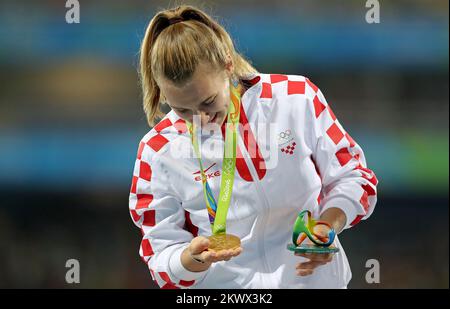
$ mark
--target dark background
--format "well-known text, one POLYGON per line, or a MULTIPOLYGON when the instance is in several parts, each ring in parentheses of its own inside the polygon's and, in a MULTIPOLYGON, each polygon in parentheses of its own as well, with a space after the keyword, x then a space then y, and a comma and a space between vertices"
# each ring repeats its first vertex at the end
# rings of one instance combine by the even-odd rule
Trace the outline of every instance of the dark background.
POLYGON ((7 288, 154 288, 149 272, 138 256, 140 233, 128 215, 128 198, 133 166, 139 140, 149 130, 141 106, 141 98, 137 75, 138 51, 147 24, 156 11, 180 3, 197 4, 219 19, 235 39, 238 49, 250 59, 260 72, 305 75, 321 88, 341 123, 364 149, 368 165, 379 179, 377 208, 370 219, 340 235, 352 268, 351 288, 449 288, 448 255, 448 163, 449 155, 448 0, 380 1, 381 23, 367 24, 365 1, 215 1, 81 1, 81 24, 66 24, 65 1, 1 1, 0 6, 0 287, 7 288), (71 286, 65 282, 66 261, 72 258, 79 259, 81 268, 81 284, 71 286), (378 259, 381 271, 381 284, 367 284, 365 279, 367 259, 378 259))

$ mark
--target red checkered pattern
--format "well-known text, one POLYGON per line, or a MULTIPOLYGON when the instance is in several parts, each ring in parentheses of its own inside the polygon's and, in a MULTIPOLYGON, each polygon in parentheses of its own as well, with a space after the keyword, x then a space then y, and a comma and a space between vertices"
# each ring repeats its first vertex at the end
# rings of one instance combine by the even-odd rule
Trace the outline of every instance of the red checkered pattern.
MULTIPOLYGON (((378 182, 373 171, 363 167, 361 162, 359 153, 353 154, 352 150, 357 144, 349 134, 343 130, 338 121, 337 118, 332 110, 325 100, 321 100, 322 94, 320 93, 320 89, 307 78, 306 79, 306 83, 313 92, 314 96, 313 102, 312 102, 316 119, 323 125, 325 124, 325 130, 326 134, 335 146, 339 144, 343 146, 335 152, 335 156, 341 167, 345 167, 350 161, 359 164, 355 169, 361 172, 363 178, 367 179, 369 183, 361 185, 362 193, 359 202, 366 213, 358 215, 349 225, 353 226, 360 222, 369 212, 371 203, 370 200, 376 198, 376 186, 378 182), (326 109, 329 113, 323 113, 326 109), (341 142, 345 139, 346 143, 341 142), (328 116, 330 118, 323 118, 328 116)), ((317 200, 320 204, 320 199, 317 200)))
POLYGON ((154 252, 149 240, 147 239, 143 239, 141 243, 142 255, 141 253, 142 258, 147 261, 149 260, 152 255, 153 257, 154 252))
POLYGON ((186 211, 185 212, 185 229, 191 233, 194 237, 197 237, 198 235, 198 227, 193 224, 190 217, 190 213, 186 211))
POLYGON ((348 141, 349 141, 350 145, 351 148, 355 146, 356 144, 356 143, 351 136, 347 133, 346 132, 345 136, 348 141))
POLYGON ((152 171, 150 166, 147 162, 141 161, 140 160, 139 178, 149 181, 151 180, 152 171))
POLYGON ((293 141, 292 143, 287 146, 288 147, 281 148, 281 152, 283 152, 287 154, 292 155, 294 152, 296 145, 295 141, 294 143, 293 141))
MULTIPOLYGON (((240 124, 239 129, 246 149, 251 158, 251 160, 256 171, 259 179, 263 179, 266 174, 266 164, 258 145, 258 144, 249 124, 249 122, 244 109, 243 104, 241 104, 240 109, 240 124)), ((245 175, 246 171, 248 171, 248 167, 241 166, 246 163, 241 154, 239 147, 238 148, 238 155, 241 155, 241 160, 236 164, 238 171, 241 176, 245 175)), ((250 176, 250 182, 252 179, 250 176)))
POLYGON ((330 138, 336 145, 341 141, 344 136, 344 134, 341 130, 336 123, 333 123, 328 129, 326 132, 327 134, 330 138))
MULTIPOLYGON (((177 120, 173 123, 169 118, 166 118, 153 127, 153 131, 157 133, 151 137, 145 144, 154 150, 153 151, 157 152, 166 145, 170 141, 165 137, 161 133, 169 131, 174 128, 178 134, 182 134, 187 132, 187 127, 185 122, 182 118, 177 120)), ((138 153, 142 153, 144 145, 140 146, 138 153)), ((140 157, 138 154, 138 159, 140 159, 140 157)))
POLYGON ((320 116, 325 117, 323 111, 327 110, 332 122, 329 126, 326 131, 327 134, 333 142, 336 146, 344 137, 350 142, 350 147, 354 147, 356 144, 349 134, 344 131, 338 124, 337 118, 331 108, 326 102, 322 102, 319 97, 319 90, 321 90, 306 77, 306 83, 309 87, 314 93, 313 104, 316 118, 319 118, 320 116))
MULTIPOLYGON (((358 162, 358 166, 354 170, 360 171, 363 178, 369 181, 367 184, 361 185, 363 192, 359 202, 362 206, 364 210, 365 214, 363 215, 359 215, 352 221, 350 225, 353 226, 360 222, 369 212, 370 205, 369 198, 376 196, 376 188, 378 181, 373 171, 369 169, 363 167, 359 159, 360 158, 359 154, 352 155, 347 148, 343 148, 336 152, 336 156, 341 166, 345 166, 350 160, 354 159, 358 162)), ((349 141, 350 147, 354 147, 356 143, 355 143, 351 137, 347 134, 346 136, 349 141)))
POLYGON ((160 285, 161 289, 178 289, 174 282, 171 281, 170 278, 166 272, 157 272, 158 276, 156 282, 157 280, 158 285, 160 285), (159 281, 158 279, 159 276, 159 281))
POLYGON ((272 98, 272 88, 271 84, 263 82, 262 85, 262 89, 261 93, 260 98, 272 98))
POLYGON ((305 81, 289 80, 289 75, 277 74, 270 74, 270 82, 262 82, 262 89, 260 97, 264 99, 269 99, 273 97, 273 91, 272 86, 281 82, 287 82, 287 95, 300 94, 305 94, 305 81))
POLYGON ((297 94, 305 94, 305 82, 301 81, 288 81, 288 85, 287 92, 288 90, 288 95, 297 94))
POLYGON ((288 79, 287 75, 277 74, 271 74, 270 76, 271 84, 277 83, 283 81, 287 81, 288 79))
POLYGON ((308 78, 305 78, 305 79, 307 83, 314 92, 315 92, 316 94, 319 89, 316 85, 311 82, 308 78))
POLYGON ((172 289, 187 288, 191 286, 195 283, 195 280, 190 281, 180 280, 178 283, 172 282, 169 276, 166 272, 157 272, 157 274, 155 277, 157 283, 161 288, 162 289, 172 289))
POLYGON ((180 280, 179 285, 183 286, 184 287, 188 287, 192 286, 195 282, 195 280, 188 281, 180 280))
POLYGON ((141 160, 143 150, 145 146, 145 143, 141 142, 140 141, 137 155, 137 159, 140 160, 141 160))
MULTIPOLYGON (((316 118, 319 118, 326 109, 332 121, 332 122, 326 131, 331 140, 337 145, 345 137, 350 143, 350 147, 354 147, 355 143, 351 137, 338 125, 337 119, 331 108, 326 102, 322 102, 319 96, 319 88, 307 78, 303 81, 299 81, 289 80, 289 75, 277 74, 270 74, 270 83, 266 82, 262 82, 262 89, 260 98, 272 98, 273 94, 272 86, 282 82, 287 82, 287 95, 300 94, 305 94, 306 90, 306 84, 314 93, 313 105, 316 118)), ((283 152, 290 153, 286 148, 283 152)))
POLYGON ((173 125, 179 134, 186 133, 187 131, 187 127, 185 121, 182 119, 178 119, 173 125))
POLYGON ((167 139, 160 134, 159 133, 151 137, 147 143, 147 145, 151 147, 155 152, 157 152, 169 142, 167 139))
POLYGON ((315 115, 317 119, 320 115, 326 108, 325 104, 322 103, 319 99, 317 95, 314 98, 313 102, 315 111, 315 115))
MULTIPOLYGON (((365 185, 361 185, 363 192, 359 201, 363 208, 365 212, 363 215, 359 215, 352 221, 350 225, 353 226, 359 223, 369 212, 370 208, 370 204, 375 204, 369 201, 376 198, 376 187, 378 183, 375 173, 371 170, 362 166, 360 161, 358 165, 354 170, 360 171, 362 177, 368 181, 365 185)), ((354 158, 359 161, 359 157, 355 155, 354 158)))
POLYGON ((149 208, 150 206, 150 204, 153 200, 153 195, 151 194, 139 194, 135 195, 137 196, 136 210, 145 209, 149 208))
MULTIPOLYGON (((156 224, 156 209, 151 208, 154 201, 154 196, 150 190, 153 176, 153 171, 147 155, 160 151, 170 141, 162 135, 173 127, 179 134, 187 132, 186 124, 184 120, 180 119, 172 123, 171 119, 165 118, 153 128, 151 137, 143 140, 139 144, 135 166, 134 174, 132 180, 130 192, 130 214, 133 221, 140 229, 143 238, 140 245, 139 252, 141 260, 148 266, 151 258, 155 255, 155 251, 150 239, 146 235, 156 224)), ((180 280, 178 283, 172 282, 167 272, 156 272, 149 267, 152 278, 162 289, 169 289, 186 288, 195 284, 195 281, 180 280)), ((191 232, 194 237, 198 235, 198 228, 191 222, 190 215, 187 211, 185 214, 185 230, 191 232)))
POLYGON ((353 155, 349 152, 348 148, 343 148, 339 150, 335 154, 341 166, 343 166, 347 164, 353 157, 353 155))
POLYGON ((153 129, 158 133, 160 133, 165 129, 173 125, 170 119, 166 118, 162 120, 157 124, 155 125, 153 129))
POLYGON ((140 227, 143 237, 139 250, 142 261, 147 264, 150 259, 154 254, 154 251, 149 239, 145 238, 143 227, 151 227, 155 225, 155 210, 150 208, 154 198, 153 194, 146 192, 145 188, 147 188, 152 179, 152 169, 150 163, 145 160, 147 160, 143 155, 145 151, 149 151, 148 149, 149 143, 142 140, 139 144, 132 183, 130 191, 130 213, 134 223, 140 227))

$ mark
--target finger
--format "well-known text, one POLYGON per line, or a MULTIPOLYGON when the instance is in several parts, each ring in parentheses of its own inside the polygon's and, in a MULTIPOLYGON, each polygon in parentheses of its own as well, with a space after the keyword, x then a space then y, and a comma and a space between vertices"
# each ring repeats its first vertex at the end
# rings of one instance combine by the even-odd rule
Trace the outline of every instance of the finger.
POLYGON ((312 254, 308 253, 295 253, 296 256, 299 256, 309 259, 311 258, 312 254))
POLYGON ((296 266, 296 268, 297 270, 302 269, 313 269, 321 265, 322 265, 326 264, 324 262, 312 261, 307 261, 309 262, 298 263, 296 266))
POLYGON ((331 261, 334 255, 333 253, 329 253, 325 254, 320 254, 317 260, 319 260, 325 262, 326 262, 326 263, 331 261))
POLYGON ((323 236, 319 234, 313 234, 322 242, 327 243, 328 241, 328 236, 323 236))
POLYGON ((218 252, 216 252, 216 256, 215 261, 229 260, 232 256, 232 250, 222 250, 218 252))
POLYGON ((219 262, 224 260, 224 259, 223 255, 216 255, 216 256, 213 260, 213 262, 219 262))
POLYGON ((327 226, 321 224, 317 224, 313 229, 313 235, 319 238, 328 238, 330 230, 331 229, 327 226))
POLYGON ((308 269, 312 270, 322 265, 326 264, 325 262, 317 261, 307 261, 309 262, 305 262, 297 264, 296 268, 297 270, 304 269, 308 269))
POLYGON ((222 260, 223 260, 223 257, 222 253, 214 251, 209 251, 207 252, 211 252, 211 260, 213 263, 218 262, 222 260))
POLYGON ((297 275, 302 276, 307 276, 312 274, 313 272, 313 270, 308 269, 306 270, 299 270, 297 271, 297 275))
POLYGON ((209 244, 210 244, 208 239, 207 238, 202 236, 198 236, 191 241, 189 248, 191 254, 199 254, 208 248, 209 244))
POLYGON ((212 251, 205 251, 200 254, 194 255, 193 256, 202 260, 206 262, 212 262, 210 263, 218 262, 224 260, 228 261, 229 260, 233 257, 233 252, 229 250, 222 250, 218 252, 212 251))
POLYGON ((241 254, 243 250, 240 246, 239 248, 234 249, 232 255, 233 257, 237 256, 241 254))
POLYGON ((333 254, 334 253, 296 253, 295 255, 304 257, 311 260, 318 261, 324 261, 328 262, 332 260, 333 254))
POLYGON ((220 252, 220 257, 222 260, 226 260, 231 258, 232 256, 233 251, 231 250, 222 250, 224 251, 220 252))
POLYGON ((196 255, 192 255, 195 257, 205 262, 206 263, 213 263, 216 258, 216 253, 211 251, 205 251, 200 254, 196 255))

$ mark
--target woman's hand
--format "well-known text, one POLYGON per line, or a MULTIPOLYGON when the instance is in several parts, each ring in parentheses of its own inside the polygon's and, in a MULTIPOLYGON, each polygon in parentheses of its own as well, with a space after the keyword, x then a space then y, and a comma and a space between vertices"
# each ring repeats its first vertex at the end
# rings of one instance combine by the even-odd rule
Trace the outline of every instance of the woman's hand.
MULTIPOLYGON (((298 263, 296 267, 297 275, 304 276, 311 275, 315 269, 332 261, 334 253, 323 254, 315 253, 304 254, 302 253, 296 253, 295 255, 304 257, 310 260, 309 261, 298 263)), ((322 221, 328 222, 333 228, 338 235, 343 229, 346 223, 347 218, 345 214, 342 210, 338 208, 332 207, 323 212, 320 218, 321 222, 322 221)), ((324 240, 328 241, 328 236, 329 228, 323 225, 316 225, 314 229, 315 233, 325 238, 324 240)), ((309 239, 304 240, 310 242, 309 239)))
POLYGON ((227 261, 234 257, 239 255, 242 251, 241 247, 235 249, 229 250, 222 250, 218 252, 208 251, 207 250, 210 244, 209 239, 203 236, 198 236, 191 240, 190 244, 183 252, 181 256, 181 261, 184 268, 190 271, 195 272, 200 272, 205 270, 209 268, 211 264, 216 262, 223 261, 227 261))
POLYGON ((309 259, 309 261, 303 262, 297 264, 296 269, 297 275, 302 276, 307 276, 313 274, 314 270, 318 267, 326 264, 332 261, 333 255, 333 253, 320 254, 318 253, 296 253, 295 255, 304 257, 308 259, 309 259))
MULTIPOLYGON (((315 269, 332 261, 334 253, 296 253, 295 255, 303 257, 309 259, 308 261, 299 263, 297 264, 296 269, 297 275, 302 276, 307 276, 313 274, 315 269)), ((327 239, 328 237, 329 228, 325 226, 321 225, 317 225, 314 229, 315 233, 327 239)), ((309 239, 306 239, 305 242, 310 242, 309 239)))

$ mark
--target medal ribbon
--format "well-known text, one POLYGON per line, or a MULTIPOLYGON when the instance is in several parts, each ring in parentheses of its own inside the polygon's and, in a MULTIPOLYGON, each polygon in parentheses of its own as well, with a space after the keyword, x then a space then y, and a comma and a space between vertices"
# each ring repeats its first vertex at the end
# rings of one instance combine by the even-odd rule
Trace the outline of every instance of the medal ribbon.
POLYGON ((186 122, 191 138, 192 144, 199 163, 201 174, 204 197, 213 235, 222 234, 226 234, 226 219, 231 199, 234 179, 236 160, 237 130, 239 123, 241 94, 241 86, 236 80, 230 83, 230 97, 231 101, 228 108, 228 112, 225 135, 224 152, 222 164, 221 183, 218 201, 218 204, 213 195, 204 171, 201 158, 201 153, 198 142, 197 129, 194 123, 186 122))

